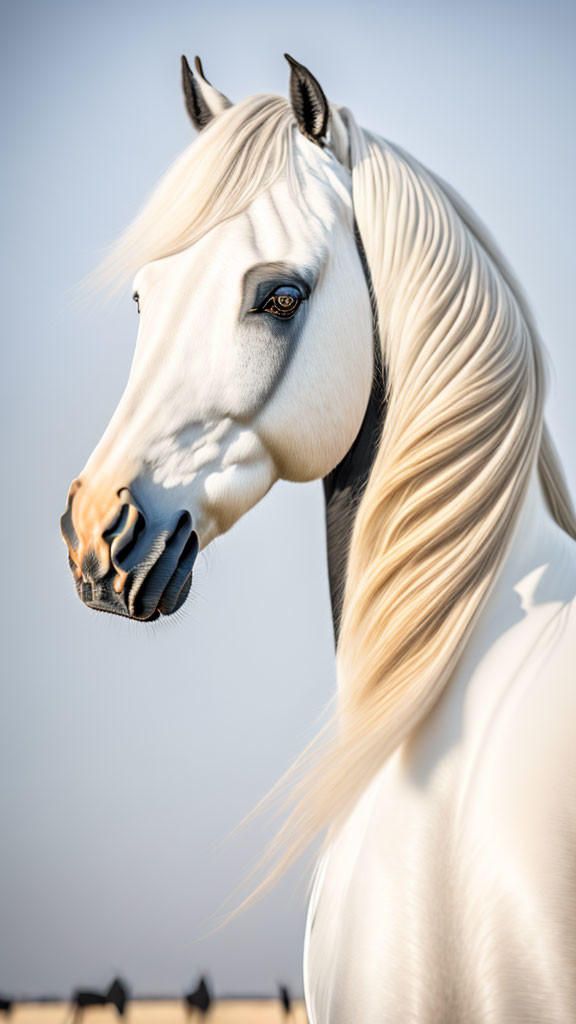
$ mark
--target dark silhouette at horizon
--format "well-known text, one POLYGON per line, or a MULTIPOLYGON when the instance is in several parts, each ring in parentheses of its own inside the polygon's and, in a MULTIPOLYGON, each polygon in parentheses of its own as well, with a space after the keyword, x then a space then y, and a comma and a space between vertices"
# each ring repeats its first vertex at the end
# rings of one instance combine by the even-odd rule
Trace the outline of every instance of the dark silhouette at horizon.
POLYGON ((286 1016, 290 1016, 292 1012, 292 1002, 290 993, 287 987, 278 983, 279 999, 286 1016))
POLYGON ((197 988, 184 996, 184 1000, 188 1014, 198 1010, 201 1017, 207 1016, 212 1003, 212 999, 208 985, 204 976, 201 976, 197 988))
POLYGON ((127 987, 121 979, 115 978, 106 992, 100 992, 89 990, 76 990, 73 994, 71 1002, 73 1006, 73 1022, 81 1019, 85 1008, 96 1006, 114 1005, 119 1015, 123 1016, 129 997, 129 992, 127 987))

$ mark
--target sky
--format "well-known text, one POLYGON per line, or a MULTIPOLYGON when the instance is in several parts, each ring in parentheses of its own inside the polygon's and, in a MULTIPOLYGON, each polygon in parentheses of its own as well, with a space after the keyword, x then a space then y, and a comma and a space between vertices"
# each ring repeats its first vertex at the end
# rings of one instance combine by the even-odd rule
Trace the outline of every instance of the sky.
POLYGON ((274 826, 264 818, 230 835, 310 739, 336 684, 326 567, 321 484, 278 484, 264 501, 200 558, 192 595, 179 619, 144 627, 91 612, 77 601, 58 527, 68 487, 102 434, 125 385, 137 331, 137 315, 128 291, 117 304, 78 302, 78 285, 134 214, 170 162, 193 138, 180 93, 179 54, 201 55, 208 79, 233 100, 257 92, 288 92, 287 51, 310 68, 332 100, 352 108, 359 122, 400 144, 456 187, 494 234, 530 300, 551 361, 547 416, 574 495, 576 488, 574 389, 576 354, 574 315, 576 146, 574 124, 576 8, 570 3, 423 0, 292 3, 123 0, 5 0, 2 6, 1 79, 2 323, 2 646, 0 706, 0 990, 22 996, 67 994, 76 985, 102 986, 119 971, 138 994, 179 994, 204 970, 219 994, 272 993, 278 980, 300 990, 307 875, 297 867, 269 896, 224 927, 216 928, 233 892, 257 860, 274 826))

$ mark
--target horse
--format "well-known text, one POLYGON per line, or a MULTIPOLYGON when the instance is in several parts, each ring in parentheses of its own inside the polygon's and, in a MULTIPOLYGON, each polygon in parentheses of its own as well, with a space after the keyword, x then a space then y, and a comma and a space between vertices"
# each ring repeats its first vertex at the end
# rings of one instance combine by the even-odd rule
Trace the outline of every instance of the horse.
POLYGON ((200 1017, 204 1018, 208 1013, 212 1004, 212 999, 206 979, 202 975, 196 988, 185 995, 184 1000, 185 1008, 189 1017, 192 1012, 198 1011, 200 1017))
POLYGON ((272 851, 279 871, 318 834, 325 836, 314 875, 304 944, 304 986, 311 1024, 565 1024, 576 1012, 575 800, 576 522, 563 472, 544 418, 546 375, 542 345, 522 291, 489 234, 454 189, 400 147, 359 126, 350 110, 330 102, 312 73, 289 56, 290 98, 262 94, 233 104, 183 58, 185 104, 199 137, 183 152, 117 245, 101 273, 119 284, 131 276, 140 319, 133 366, 117 410, 69 494, 62 529, 78 594, 87 607, 145 622, 175 613, 187 599, 196 555, 258 503, 278 479, 324 482, 329 578, 337 651, 338 692, 334 720, 295 767, 285 820, 272 851))
POLYGON ((106 991, 82 990, 76 990, 73 994, 71 1001, 73 1010, 72 1021, 80 1021, 86 1008, 96 1007, 114 1006, 119 1016, 124 1015, 129 996, 127 988, 121 979, 115 978, 106 991))

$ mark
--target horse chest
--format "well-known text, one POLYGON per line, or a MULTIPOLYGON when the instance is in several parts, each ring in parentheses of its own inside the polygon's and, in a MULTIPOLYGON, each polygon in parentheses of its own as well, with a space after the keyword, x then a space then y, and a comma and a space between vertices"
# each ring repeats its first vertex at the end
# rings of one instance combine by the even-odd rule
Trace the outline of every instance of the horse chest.
POLYGON ((318 871, 310 905, 304 969, 312 1024, 519 1024, 528 1020, 564 1024, 576 1008, 576 966, 573 962, 576 912, 574 881, 576 765, 573 724, 576 702, 569 608, 545 604, 516 621, 486 650, 484 636, 471 643, 450 684, 426 721, 389 760, 357 806, 336 843, 326 853, 318 871))

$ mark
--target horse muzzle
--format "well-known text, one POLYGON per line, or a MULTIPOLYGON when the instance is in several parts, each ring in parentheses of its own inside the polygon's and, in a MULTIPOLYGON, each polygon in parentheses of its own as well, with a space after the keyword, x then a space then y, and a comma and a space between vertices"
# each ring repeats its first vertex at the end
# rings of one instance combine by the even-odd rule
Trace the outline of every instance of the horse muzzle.
POLYGON ((189 511, 181 511, 172 516, 168 524, 160 526, 149 519, 126 487, 118 491, 114 509, 101 529, 97 529, 98 516, 86 495, 82 493, 80 481, 75 481, 70 490, 66 511, 61 518, 61 530, 69 552, 69 561, 79 597, 90 608, 124 616, 139 621, 153 621, 161 615, 171 615, 182 606, 190 590, 193 566, 198 552, 199 545, 189 511))

